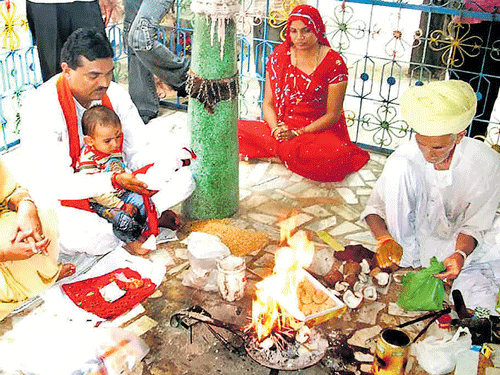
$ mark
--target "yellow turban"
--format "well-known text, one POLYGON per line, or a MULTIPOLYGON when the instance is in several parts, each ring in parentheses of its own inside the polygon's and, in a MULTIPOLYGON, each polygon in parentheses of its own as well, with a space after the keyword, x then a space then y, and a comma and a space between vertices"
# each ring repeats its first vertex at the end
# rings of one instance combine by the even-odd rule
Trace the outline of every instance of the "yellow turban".
POLYGON ((471 122, 476 112, 477 100, 474 92, 472 88, 468 83, 458 80, 449 80, 447 81, 438 81, 429 83, 422 86, 415 86, 410 88, 403 93, 400 100, 402 116, 413 130, 422 135, 427 136, 437 136, 449 134, 457 134, 466 129, 471 122))

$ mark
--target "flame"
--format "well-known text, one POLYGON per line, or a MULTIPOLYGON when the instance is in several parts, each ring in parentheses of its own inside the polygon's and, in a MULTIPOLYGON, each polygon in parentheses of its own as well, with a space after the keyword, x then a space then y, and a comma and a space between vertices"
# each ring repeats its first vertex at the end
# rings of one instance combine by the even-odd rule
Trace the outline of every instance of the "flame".
POLYGON ((258 340, 262 341, 269 336, 275 330, 280 331, 282 327, 290 327, 296 330, 303 324, 300 320, 305 320, 305 315, 300 311, 297 293, 297 288, 304 276, 298 271, 309 266, 313 260, 314 252, 314 245, 307 237, 305 232, 299 231, 291 235, 296 228, 295 216, 284 221, 280 225, 280 243, 289 245, 279 248, 275 255, 275 264, 272 275, 256 284, 256 293, 252 305, 252 321, 248 329, 252 329, 256 332, 258 340))

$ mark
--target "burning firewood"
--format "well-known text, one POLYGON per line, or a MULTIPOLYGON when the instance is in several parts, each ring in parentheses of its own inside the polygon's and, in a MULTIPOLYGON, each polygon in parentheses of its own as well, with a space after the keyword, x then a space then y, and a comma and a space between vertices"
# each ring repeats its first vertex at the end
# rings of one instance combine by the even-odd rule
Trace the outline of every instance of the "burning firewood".
POLYGON ((313 319, 319 321, 319 317, 325 314, 325 320, 341 313, 345 308, 344 304, 334 296, 304 269, 310 266, 314 256, 314 245, 303 231, 298 231, 292 220, 288 219, 284 223, 291 226, 286 228, 282 226, 280 242, 281 246, 275 253, 275 263, 273 274, 256 284, 255 297, 252 304, 252 320, 245 329, 249 342, 247 346, 247 351, 251 357, 262 363, 276 369, 300 369, 318 361, 324 354, 328 342, 307 326, 306 322, 313 319), (333 314, 326 317, 329 313, 333 314))
POLYGON ((296 336, 295 335, 295 339, 298 343, 302 344, 306 343, 309 339, 311 334, 310 328, 304 325, 303 327, 298 330, 296 336))

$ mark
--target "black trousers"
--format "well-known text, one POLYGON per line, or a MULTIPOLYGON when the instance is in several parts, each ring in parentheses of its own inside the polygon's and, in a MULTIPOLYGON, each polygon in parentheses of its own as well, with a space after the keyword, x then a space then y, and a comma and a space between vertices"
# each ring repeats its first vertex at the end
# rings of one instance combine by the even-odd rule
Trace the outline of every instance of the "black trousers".
POLYGON ((104 23, 101 14, 98 1, 79 1, 68 3, 37 3, 26 0, 26 9, 29 26, 33 36, 34 41, 37 46, 43 80, 46 81, 61 71, 60 62, 60 54, 62 46, 71 33, 76 30, 83 27, 98 27, 104 31, 104 23))

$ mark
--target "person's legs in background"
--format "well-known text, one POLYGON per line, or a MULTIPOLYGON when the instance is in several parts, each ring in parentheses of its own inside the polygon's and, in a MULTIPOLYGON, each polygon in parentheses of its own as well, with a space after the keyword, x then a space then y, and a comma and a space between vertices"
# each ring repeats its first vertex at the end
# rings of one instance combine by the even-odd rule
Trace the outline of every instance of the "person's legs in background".
POLYGON ((159 107, 159 103, 153 74, 172 87, 180 94, 184 88, 190 63, 189 57, 178 57, 164 45, 157 40, 157 29, 160 22, 172 5, 172 1, 152 0, 125 0, 125 6, 124 37, 129 48, 129 92, 134 103, 137 107, 141 116, 146 124, 151 118, 156 117, 159 107))
MULTIPOLYGON (((64 28, 63 33, 60 34, 62 38, 61 48, 68 37, 77 29, 85 27, 95 27, 105 32, 105 27, 98 1, 77 1, 73 3, 62 4, 61 10, 66 16, 66 22, 68 22, 68 26, 64 28), (84 13, 85 17, 81 17, 84 13)), ((61 14, 60 18, 62 18, 61 14)))
POLYGON ((38 3, 27 1, 26 6, 27 17, 30 29, 37 47, 40 63, 43 81, 46 81, 61 71, 60 62, 60 53, 62 46, 71 33, 77 29, 83 27, 97 27, 104 30, 104 23, 101 15, 98 0, 90 1, 66 3, 38 3))
POLYGON ((128 38, 132 24, 138 13, 142 0, 124 0, 124 8, 125 12, 124 23, 124 44, 128 46, 128 64, 129 92, 134 103, 138 109, 140 115, 144 123, 148 123, 151 118, 156 118, 159 106, 159 101, 156 92, 153 75, 144 67, 135 53, 135 49, 130 47, 128 43, 128 38))
POLYGON ((41 3, 33 3, 26 0, 26 8, 28 23, 33 37, 33 41, 37 46, 38 53, 43 81, 46 81, 58 72, 58 68, 57 64, 59 60, 56 49, 58 34, 57 9, 57 4, 41 3))

